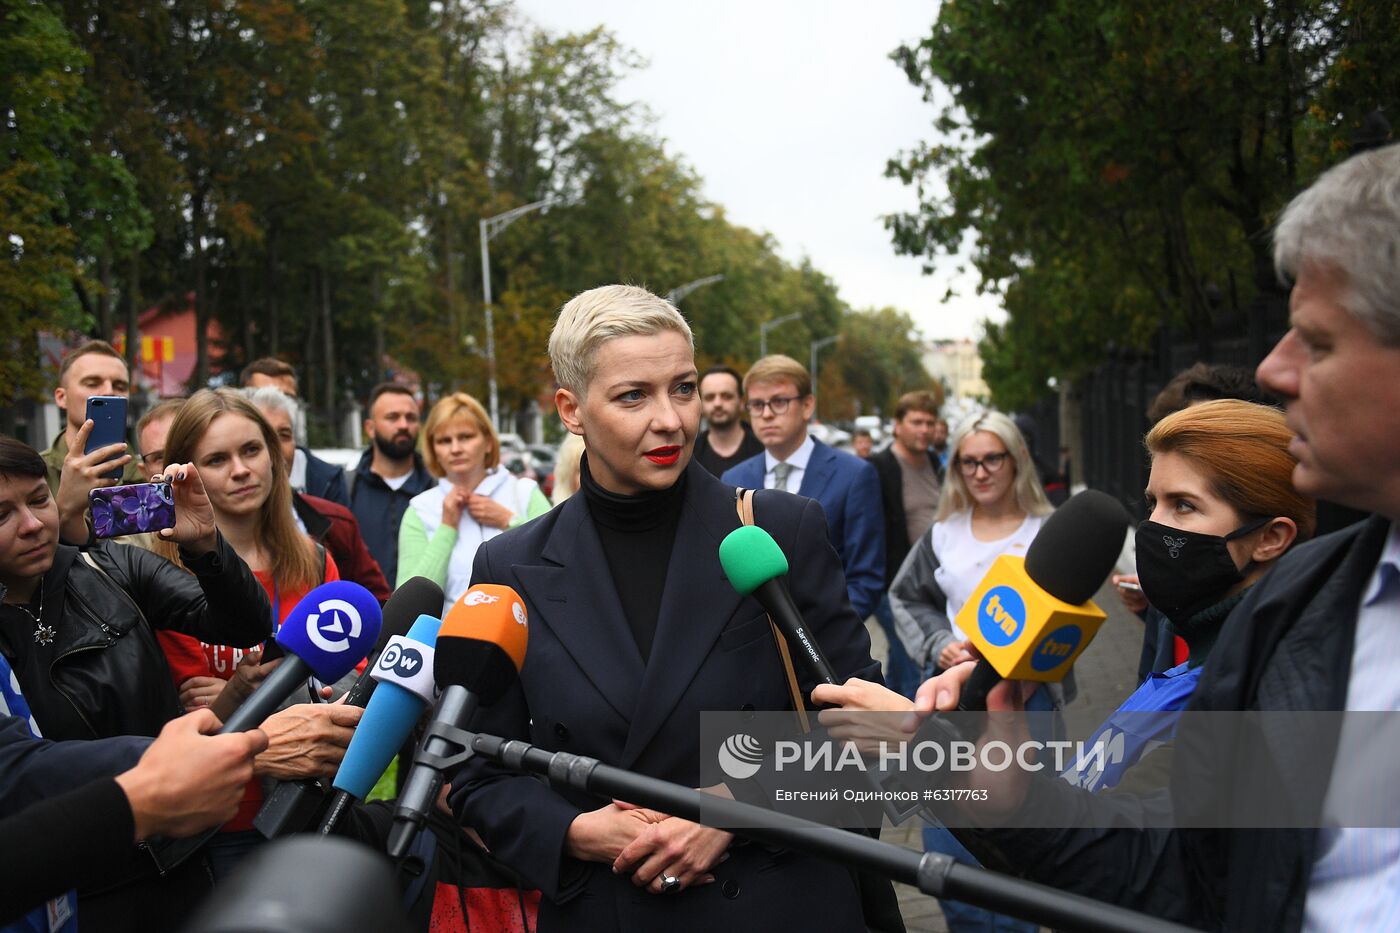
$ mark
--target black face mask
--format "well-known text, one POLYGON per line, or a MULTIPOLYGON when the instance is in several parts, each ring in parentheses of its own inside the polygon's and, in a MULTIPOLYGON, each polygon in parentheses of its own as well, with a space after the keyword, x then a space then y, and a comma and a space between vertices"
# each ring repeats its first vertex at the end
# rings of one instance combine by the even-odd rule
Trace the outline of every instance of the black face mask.
POLYGON ((1137 561, 1140 585, 1148 601, 1175 623, 1184 623, 1197 613, 1223 599, 1227 590, 1243 581, 1252 561, 1242 569, 1237 567, 1227 547, 1227 542, 1252 533, 1272 520, 1264 518, 1243 526, 1226 536, 1210 535, 1173 528, 1149 520, 1139 524, 1136 535, 1137 561))

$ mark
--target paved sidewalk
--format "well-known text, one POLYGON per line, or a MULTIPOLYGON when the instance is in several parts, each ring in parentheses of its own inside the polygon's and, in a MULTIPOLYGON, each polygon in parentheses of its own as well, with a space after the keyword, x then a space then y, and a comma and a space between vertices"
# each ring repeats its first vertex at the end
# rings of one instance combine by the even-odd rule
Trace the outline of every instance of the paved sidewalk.
MULTIPOLYGON (((1137 686, 1136 673, 1143 626, 1137 617, 1126 611, 1110 586, 1104 586, 1094 600, 1109 615, 1099 633, 1075 665, 1079 695, 1064 713, 1070 740, 1084 740, 1137 686)), ((908 933, 946 933, 948 928, 935 900, 910 886, 895 884, 908 933)), ((916 850, 921 848, 920 824, 912 819, 899 827, 886 826, 881 839, 916 850)), ((872 654, 883 661, 888 649, 883 633, 872 618, 865 623, 872 640, 872 654)))

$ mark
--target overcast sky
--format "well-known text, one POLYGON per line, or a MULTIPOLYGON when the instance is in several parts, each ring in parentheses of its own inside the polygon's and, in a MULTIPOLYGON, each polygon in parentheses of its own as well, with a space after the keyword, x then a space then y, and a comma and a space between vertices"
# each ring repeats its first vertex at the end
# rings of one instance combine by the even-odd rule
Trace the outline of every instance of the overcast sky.
POLYGON ((896 256, 880 217, 917 206, 913 191, 882 175, 887 158, 931 136, 935 113, 887 56, 898 45, 928 32, 936 16, 937 3, 894 0, 840 3, 822 0, 709 0, 705 3, 656 0, 516 0, 519 10, 549 31, 579 32, 602 24, 650 63, 621 84, 620 99, 646 103, 670 152, 694 167, 704 180, 706 197, 724 206, 732 222, 774 234, 789 260, 809 254, 818 268, 834 279, 843 298, 856 308, 890 305, 909 312, 927 337, 978 337, 983 317, 999 317, 996 301, 974 295, 975 279, 956 277, 956 261, 943 260, 935 276, 922 275, 920 259, 896 256), (962 295, 945 304, 941 299, 951 285, 962 295))

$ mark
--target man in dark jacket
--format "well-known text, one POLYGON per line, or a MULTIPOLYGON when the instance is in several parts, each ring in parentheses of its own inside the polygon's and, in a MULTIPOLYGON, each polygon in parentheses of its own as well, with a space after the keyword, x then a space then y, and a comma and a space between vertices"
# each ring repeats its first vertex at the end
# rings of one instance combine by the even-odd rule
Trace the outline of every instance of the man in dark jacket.
POLYGON ((886 636, 890 648, 884 676, 888 687, 905 696, 912 697, 922 678, 920 668, 909 656, 895 630, 888 592, 913 544, 928 531, 935 517, 941 489, 942 469, 939 460, 930 448, 933 433, 943 400, 941 385, 931 391, 922 390, 906 393, 897 402, 894 418, 894 436, 890 446, 868 458, 879 478, 885 528, 886 553, 885 592, 875 610, 875 616, 886 636))
POLYGON ((403 515, 413 497, 435 485, 437 481, 428 471, 415 449, 418 441, 420 414, 418 403, 410 388, 394 383, 384 383, 375 387, 369 397, 364 431, 371 442, 351 475, 350 508, 359 522, 365 542, 390 584, 396 579, 399 531, 403 515))
MULTIPOLYGON (((1400 407, 1400 272, 1393 253, 1400 236, 1400 145, 1356 155, 1331 170, 1287 207, 1275 233, 1275 262, 1283 278, 1292 282, 1290 329, 1257 370, 1260 386, 1283 398, 1298 460, 1293 483, 1305 493, 1375 513, 1372 518, 1297 548, 1253 588, 1229 618, 1203 670, 1188 712, 1233 710, 1289 711, 1400 710, 1400 641, 1395 635, 1400 606, 1400 433, 1388 429, 1400 407)), ((1018 873, 1049 884, 1214 930, 1394 929, 1400 920, 1400 828, 1349 825, 1339 814, 1348 794, 1340 787, 1359 772, 1336 755, 1336 736, 1302 743, 1293 735, 1267 735, 1256 759, 1272 767, 1267 785, 1298 791, 1301 776, 1320 769, 1327 791, 1315 790, 1312 828, 1222 829, 1219 822, 1197 822, 1201 799, 1190 788, 1222 785, 1233 750, 1195 731, 1178 735, 1170 794, 1110 799, 1090 795, 1051 778, 1002 789, 1001 807, 1048 807, 1072 826, 1094 813, 1094 825, 1141 826, 1172 812, 1186 829, 1118 829, 1006 830, 967 834, 970 844, 988 846, 1018 873)), ((987 697, 990 710, 1016 706, 1016 691, 1000 686, 987 697)), ((1232 792, 1227 813, 1248 812, 1250 788, 1232 792)), ((920 697, 930 707, 936 686, 920 697)))
MULTIPOLYGON (((329 500, 348 507, 349 503, 344 469, 315 456, 307 447, 298 445, 295 449, 291 465, 291 483, 297 491, 329 500)), ((246 366, 241 374, 241 382, 244 389, 277 388, 290 399, 299 400, 296 368, 279 359, 268 357, 256 360, 246 366)), ((294 423, 296 435, 302 438, 305 434, 304 415, 298 410, 294 423)))

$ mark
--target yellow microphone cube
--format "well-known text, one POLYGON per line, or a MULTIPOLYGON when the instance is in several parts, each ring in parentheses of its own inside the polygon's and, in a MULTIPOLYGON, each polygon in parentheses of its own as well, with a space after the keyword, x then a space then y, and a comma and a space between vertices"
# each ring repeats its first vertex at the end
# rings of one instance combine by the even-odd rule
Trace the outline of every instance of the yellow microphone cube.
POLYGON ((1052 682, 1061 680, 1096 633, 1107 615, 1090 600, 1078 606, 1061 601, 1040 588, 1026 572, 1024 558, 1005 555, 999 557, 957 615, 956 623, 1003 678, 1052 682))

